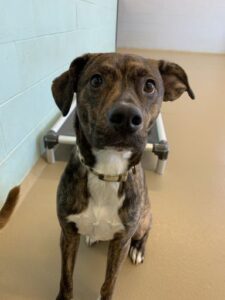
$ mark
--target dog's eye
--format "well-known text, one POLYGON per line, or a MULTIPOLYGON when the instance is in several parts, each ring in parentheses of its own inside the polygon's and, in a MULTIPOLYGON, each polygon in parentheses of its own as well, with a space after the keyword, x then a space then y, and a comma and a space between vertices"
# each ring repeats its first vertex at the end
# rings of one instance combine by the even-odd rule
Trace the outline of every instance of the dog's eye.
POLYGON ((149 79, 145 82, 144 89, 144 90, 146 93, 153 94, 155 90, 155 84, 154 80, 150 79, 149 79))
POLYGON ((91 86, 95 88, 97 88, 101 86, 103 82, 103 80, 101 76, 102 75, 96 74, 92 76, 90 82, 91 86))

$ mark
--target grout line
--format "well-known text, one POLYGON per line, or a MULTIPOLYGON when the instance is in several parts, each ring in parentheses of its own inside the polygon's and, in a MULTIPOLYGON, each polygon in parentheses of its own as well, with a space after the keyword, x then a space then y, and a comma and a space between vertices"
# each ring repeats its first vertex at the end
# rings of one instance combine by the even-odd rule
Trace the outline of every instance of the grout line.
POLYGON ((31 89, 35 87, 44 81, 50 78, 53 74, 57 72, 68 65, 70 63, 65 63, 67 64, 64 64, 43 78, 38 81, 37 81, 31 85, 29 87, 18 93, 9 98, 4 102, 0 104, 0 109, 7 104, 13 100, 17 97, 25 93, 31 89))
POLYGON ((22 43, 23 41, 27 41, 32 40, 39 39, 47 37, 55 36, 68 33, 76 32, 76 29, 73 29, 73 30, 57 32, 53 33, 45 34, 41 35, 37 35, 27 38, 16 40, 11 40, 7 42, 0 42, 0 45, 14 43, 22 43))
POLYGON ((95 3, 90 0, 78 0, 78 1, 83 2, 90 3, 88 4, 96 5, 96 3, 95 3))
POLYGON ((80 30, 77 28, 79 27, 78 24, 78 1, 75 1, 75 5, 76 15, 75 13, 76 17, 76 30, 80 30))

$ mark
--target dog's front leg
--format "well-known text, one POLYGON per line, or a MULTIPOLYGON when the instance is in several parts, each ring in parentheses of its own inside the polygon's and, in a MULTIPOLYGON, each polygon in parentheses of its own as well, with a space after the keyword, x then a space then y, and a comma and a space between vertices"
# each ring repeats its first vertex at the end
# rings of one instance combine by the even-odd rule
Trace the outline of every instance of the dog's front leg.
POLYGON ((111 300, 112 298, 114 288, 118 273, 122 264, 128 253, 130 245, 130 239, 125 239, 121 237, 117 237, 111 241, 110 242, 109 246, 107 264, 106 275, 104 283, 101 289, 101 294, 99 300, 111 300))
POLYGON ((77 232, 77 230, 72 226, 75 225, 70 223, 66 227, 62 229, 61 236, 60 244, 61 248, 61 271, 60 290, 56 300, 71 300, 73 297, 73 273, 76 256, 76 255, 78 251, 80 236, 77 232))

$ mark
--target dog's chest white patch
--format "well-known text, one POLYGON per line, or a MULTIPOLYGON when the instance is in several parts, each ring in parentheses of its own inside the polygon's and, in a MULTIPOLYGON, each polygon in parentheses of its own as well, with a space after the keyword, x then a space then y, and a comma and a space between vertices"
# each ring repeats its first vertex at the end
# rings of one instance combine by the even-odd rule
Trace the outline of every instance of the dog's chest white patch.
MULTIPOLYGON (((118 195, 119 183, 115 182, 106 182, 101 180, 95 175, 89 171, 88 178, 88 187, 90 195, 88 207, 82 213, 68 216, 68 221, 75 222, 80 234, 89 236, 93 241, 102 240, 111 240, 116 232, 118 232, 124 229, 124 227, 118 214, 118 211, 122 205, 124 200, 124 195, 119 198, 118 195)), ((127 151, 103 150, 98 151, 93 151, 96 157, 97 163, 95 167, 95 171, 108 175, 117 175, 126 171, 127 170, 128 160, 132 152, 127 151)))

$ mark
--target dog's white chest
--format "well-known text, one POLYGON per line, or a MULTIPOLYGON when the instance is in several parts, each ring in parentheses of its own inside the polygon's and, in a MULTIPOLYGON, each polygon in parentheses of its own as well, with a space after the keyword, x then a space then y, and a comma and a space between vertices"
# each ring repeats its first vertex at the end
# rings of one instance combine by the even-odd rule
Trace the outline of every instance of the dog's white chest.
POLYGON ((118 211, 122 204, 125 197, 118 198, 117 194, 118 192, 118 183, 110 183, 101 181, 94 175, 91 172, 88 177, 88 183, 89 191, 91 195, 87 209, 80 214, 74 215, 69 216, 69 221, 75 222, 77 227, 80 234, 88 236, 94 241, 101 240, 108 240, 112 239, 115 233, 124 229, 124 227, 118 214, 118 211))
MULTIPOLYGON (((88 187, 90 195, 88 207, 82 213, 68 216, 68 221, 75 222, 79 232, 82 235, 86 235, 93 241, 101 240, 102 241, 110 240, 113 238, 114 234, 124 229, 124 225, 123 225, 118 213, 122 205, 124 200, 124 196, 119 198, 118 195, 119 183, 115 182, 108 182, 102 181, 95 175, 90 172, 88 175, 88 187)), ((107 163, 105 165, 103 160, 100 161, 104 164, 98 163, 96 169, 100 172, 110 175, 123 172, 127 165, 127 159, 125 164, 123 159, 116 156, 113 160, 108 159, 106 154, 107 163)))

